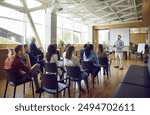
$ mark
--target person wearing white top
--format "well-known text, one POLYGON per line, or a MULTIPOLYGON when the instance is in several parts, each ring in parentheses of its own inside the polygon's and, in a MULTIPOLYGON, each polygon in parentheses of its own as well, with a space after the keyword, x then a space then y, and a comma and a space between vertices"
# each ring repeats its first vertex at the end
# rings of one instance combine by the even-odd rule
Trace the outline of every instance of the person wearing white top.
MULTIPOLYGON (((69 46, 67 49, 66 53, 66 57, 64 59, 64 65, 67 66, 75 66, 80 68, 81 74, 81 79, 83 79, 86 85, 87 88, 88 86, 88 77, 87 79, 88 75, 86 72, 84 72, 80 64, 79 60, 76 56, 72 55, 74 54, 74 50, 75 50, 74 46, 69 46)), ((83 91, 85 90, 81 87, 81 83, 78 83, 79 87, 79 90, 83 91)))
MULTIPOLYGON (((46 55, 46 61, 49 63, 56 63, 57 67, 59 66, 58 56, 56 52, 56 47, 53 45, 49 45, 47 54, 46 55)), ((63 70, 60 68, 56 69, 58 70, 58 74, 62 79, 63 75, 63 70)))

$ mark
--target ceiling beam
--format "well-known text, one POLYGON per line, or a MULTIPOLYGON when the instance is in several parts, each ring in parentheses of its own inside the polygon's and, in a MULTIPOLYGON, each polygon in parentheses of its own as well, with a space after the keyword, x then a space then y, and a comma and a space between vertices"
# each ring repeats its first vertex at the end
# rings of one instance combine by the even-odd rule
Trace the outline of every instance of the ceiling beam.
POLYGON ((134 17, 125 19, 123 20, 126 21, 136 19, 136 17, 134 17))
POLYGON ((120 0, 116 2, 109 6, 111 6, 111 7, 116 5, 120 3, 126 1, 124 0, 120 0))
POLYGON ((106 6, 107 4, 109 8, 114 14, 115 15, 116 15, 119 20, 123 23, 123 21, 118 15, 111 7, 106 1, 106 6))
POLYGON ((43 46, 39 37, 38 33, 34 24, 34 22, 30 13, 27 5, 25 0, 21 0, 25 9, 25 10, 27 14, 27 16, 31 25, 31 27, 35 35, 37 41, 41 48, 43 49, 43 46))
POLYGON ((25 11, 23 7, 13 5, 2 1, 0 1, 0 5, 8 8, 16 10, 20 12, 25 13, 25 11))
MULTIPOLYGON (((104 10, 109 7, 108 2, 106 1, 104 2, 108 4, 104 7, 100 9, 95 11, 96 13, 104 10)), ((126 0, 121 0, 117 2, 116 2, 111 5, 110 6, 111 7, 116 5, 126 0)))
POLYGON ((118 19, 118 17, 114 17, 116 18, 111 18, 107 21, 111 21, 117 19, 118 19))
POLYGON ((119 18, 123 18, 129 16, 136 14, 134 11, 133 13, 130 13, 122 16, 119 18))
POLYGON ((113 7, 123 8, 126 7, 132 7, 133 6, 134 8, 134 5, 112 5, 114 6, 110 6, 113 7))
POLYGON ((116 12, 117 13, 119 13, 129 9, 134 8, 134 6, 126 8, 125 8, 116 12))
MULTIPOLYGON (((99 16, 96 14, 95 13, 95 12, 89 10, 86 6, 81 6, 86 9, 91 13, 89 14, 92 14, 98 17, 106 22, 111 23, 109 22, 103 18, 99 16)), ((74 0, 71 1, 73 1, 78 4, 80 4, 74 0)))
POLYGON ((135 0, 133 0, 133 5, 134 3, 135 9, 134 7, 135 11, 137 20, 138 22, 138 16, 137 5, 135 0))
POLYGON ((39 10, 45 9, 46 8, 42 5, 40 6, 39 6, 32 8, 29 9, 29 12, 33 12, 39 10))
POLYGON ((107 17, 114 14, 115 13, 110 12, 112 13, 107 14, 102 16, 103 18, 106 17, 107 17))

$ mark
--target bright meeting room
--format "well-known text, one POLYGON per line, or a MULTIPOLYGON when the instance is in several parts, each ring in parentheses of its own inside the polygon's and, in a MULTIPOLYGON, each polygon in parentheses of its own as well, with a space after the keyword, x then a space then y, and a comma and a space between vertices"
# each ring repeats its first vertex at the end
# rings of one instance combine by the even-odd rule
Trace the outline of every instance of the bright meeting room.
POLYGON ((150 98, 150 56, 149 58, 150 50, 150 18, 149 14, 150 10, 150 0, 0 0, 0 98, 58 98, 69 98, 67 97, 76 98, 150 98))

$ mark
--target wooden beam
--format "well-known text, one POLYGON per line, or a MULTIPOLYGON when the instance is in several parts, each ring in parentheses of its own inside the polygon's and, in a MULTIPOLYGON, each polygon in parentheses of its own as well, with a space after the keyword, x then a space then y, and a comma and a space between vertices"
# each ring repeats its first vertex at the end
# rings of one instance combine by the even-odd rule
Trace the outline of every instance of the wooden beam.
POLYGON ((133 23, 119 24, 108 25, 98 26, 94 26, 94 29, 99 29, 97 30, 103 29, 101 30, 106 29, 118 28, 122 28, 135 27, 144 27, 145 25, 141 22, 137 22, 133 23))
POLYGON ((150 22, 150 0, 142 0, 142 4, 143 18, 143 22, 148 23, 150 22))

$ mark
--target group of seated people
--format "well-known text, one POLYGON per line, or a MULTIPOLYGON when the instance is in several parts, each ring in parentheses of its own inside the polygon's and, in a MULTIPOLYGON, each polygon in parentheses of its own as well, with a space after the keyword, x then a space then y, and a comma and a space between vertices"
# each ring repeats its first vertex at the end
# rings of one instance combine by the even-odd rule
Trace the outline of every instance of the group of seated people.
MULTIPOLYGON (((40 87, 38 79, 38 75, 39 73, 43 73, 43 69, 45 65, 45 63, 56 63, 57 66, 59 66, 60 54, 58 50, 57 49, 57 45, 55 44, 50 44, 48 47, 46 55, 44 56, 40 49, 39 50, 35 44, 36 41, 34 37, 30 46, 30 47, 27 45, 17 45, 14 50, 15 52, 16 53, 10 56, 6 59, 4 69, 11 69, 16 72, 18 73, 19 77, 16 79, 21 80, 22 80, 26 79, 32 76, 36 87, 36 93, 39 93, 43 91, 40 87)), ((63 66, 62 68, 58 68, 58 76, 61 78, 59 79, 63 78, 65 71, 65 66, 77 66, 80 68, 81 74, 82 79, 84 80, 86 85, 88 84, 88 78, 87 78, 89 74, 85 71, 83 71, 82 64, 83 61, 92 61, 93 63, 93 71, 92 75, 94 79, 98 74, 101 68, 100 67, 100 59, 102 58, 106 59, 101 62, 101 63, 108 66, 108 59, 106 54, 101 44, 99 44, 97 54, 93 49, 93 45, 91 44, 85 44, 83 49, 80 50, 80 58, 74 55, 75 49, 74 45, 68 44, 63 54, 63 66)), ((104 75, 107 74, 108 76, 108 67, 106 66, 104 68, 104 75)), ((81 86, 81 84, 78 84, 82 92, 83 88, 81 86)))

